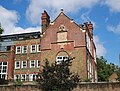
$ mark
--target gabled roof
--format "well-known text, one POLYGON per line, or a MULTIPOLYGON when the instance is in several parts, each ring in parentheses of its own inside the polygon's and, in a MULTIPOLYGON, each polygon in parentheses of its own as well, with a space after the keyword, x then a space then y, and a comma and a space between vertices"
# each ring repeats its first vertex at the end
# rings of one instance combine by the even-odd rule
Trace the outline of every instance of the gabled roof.
MULTIPOLYGON (((61 11, 59 15, 55 18, 56 19, 52 21, 55 22, 59 16, 60 17, 62 15, 63 15, 69 19, 70 20, 74 20, 70 18, 64 13, 64 12, 62 8, 61 11)), ((74 22, 78 27, 80 27, 75 21, 74 22)))

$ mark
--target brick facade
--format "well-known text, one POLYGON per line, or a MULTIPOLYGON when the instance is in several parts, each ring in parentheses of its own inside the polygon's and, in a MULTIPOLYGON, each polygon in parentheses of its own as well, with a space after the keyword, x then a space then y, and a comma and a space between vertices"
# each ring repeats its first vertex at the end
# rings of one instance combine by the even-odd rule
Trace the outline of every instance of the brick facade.
POLYGON ((39 60, 41 65, 44 65, 45 61, 43 60, 47 59, 51 62, 49 63, 54 63, 58 60, 58 56, 60 58, 76 57, 75 58, 72 62, 71 71, 76 73, 80 75, 82 81, 89 79, 93 82, 97 82, 96 62, 96 49, 93 40, 93 26, 91 22, 89 23, 85 23, 81 25, 76 24, 74 21, 64 14, 63 10, 52 23, 51 21, 50 23, 50 16, 46 13, 48 12, 44 11, 41 16, 42 22, 42 32, 24 33, 25 34, 9 35, 1 36, 2 40, 0 42, 2 45, 11 43, 10 45, 6 45, 11 47, 11 50, 4 52, 0 51, 0 62, 4 61, 3 59, 7 59, 5 61, 8 61, 8 78, 15 79, 17 76, 21 79, 25 77, 25 81, 29 81, 29 79, 33 79, 33 75, 36 75, 40 70, 40 65, 38 68, 38 62, 39 60), (10 39, 8 43, 5 40, 9 38, 10 39), (38 36, 40 37, 36 37, 36 35, 38 36), (40 46, 40 51, 39 49, 40 46), (31 76, 32 78, 29 77, 31 76))
MULTIPOLYGON (((86 23, 80 26, 76 24, 73 20, 66 16, 62 10, 61 12, 55 20, 51 23, 49 25, 43 32, 43 36, 41 39, 41 60, 45 60, 47 58, 51 63, 55 63, 55 61, 58 55, 60 56, 65 56, 65 54, 63 54, 59 55, 59 53, 64 52, 66 52, 68 55, 68 57, 75 57, 75 58, 72 63, 71 71, 72 71, 79 74, 82 80, 83 81, 87 79, 91 79, 92 82, 97 81, 97 77, 95 77, 96 73, 95 75, 96 66, 95 59, 96 53, 95 55, 96 50, 93 42, 93 26, 91 22, 89 23, 90 24, 86 23), (89 40, 89 46, 87 46, 87 41, 86 36, 88 36, 89 40)), ((43 13, 46 14, 46 12, 43 13)))

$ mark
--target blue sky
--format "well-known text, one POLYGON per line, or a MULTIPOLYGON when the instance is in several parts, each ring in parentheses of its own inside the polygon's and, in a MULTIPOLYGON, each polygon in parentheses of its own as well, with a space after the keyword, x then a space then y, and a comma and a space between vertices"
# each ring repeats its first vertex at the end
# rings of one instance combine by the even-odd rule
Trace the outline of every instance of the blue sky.
POLYGON ((63 8, 66 15, 67 15, 79 24, 86 22, 92 21, 92 22, 94 25, 94 39, 97 49, 97 53, 98 57, 103 56, 106 58, 109 63, 111 62, 116 64, 118 65, 119 63, 118 56, 120 52, 120 46, 119 48, 120 40, 120 0, 59 0, 61 1, 57 0, 0 0, 0 20, 1 24, 4 29, 4 33, 2 34, 10 34, 27 32, 36 31, 40 31, 41 27, 41 13, 45 10, 47 11, 53 21, 60 12, 60 9, 63 8))

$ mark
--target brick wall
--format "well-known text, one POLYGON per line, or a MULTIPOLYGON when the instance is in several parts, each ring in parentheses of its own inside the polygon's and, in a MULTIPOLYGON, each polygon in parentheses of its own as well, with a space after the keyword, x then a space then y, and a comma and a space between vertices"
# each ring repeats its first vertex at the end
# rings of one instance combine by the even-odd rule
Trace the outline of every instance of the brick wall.
MULTIPOLYGON (((120 83, 118 82, 114 83, 81 83, 78 87, 73 90, 74 91, 120 91, 120 83)), ((5 86, 0 86, 0 91, 43 91, 39 88, 41 87, 37 85, 29 85, 15 86, 11 85, 7 86, 9 85, 3 85, 5 86)))

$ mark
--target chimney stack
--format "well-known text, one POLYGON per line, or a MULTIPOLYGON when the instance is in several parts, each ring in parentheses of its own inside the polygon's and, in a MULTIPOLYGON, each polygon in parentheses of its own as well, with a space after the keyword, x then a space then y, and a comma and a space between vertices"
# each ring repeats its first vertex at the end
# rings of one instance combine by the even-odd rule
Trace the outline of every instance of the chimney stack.
POLYGON ((42 33, 44 33, 49 25, 50 21, 50 17, 45 10, 42 14, 41 21, 42 19, 42 33))
POLYGON ((93 36, 93 24, 90 22, 88 25, 89 30, 92 36, 93 36))

